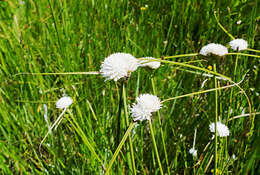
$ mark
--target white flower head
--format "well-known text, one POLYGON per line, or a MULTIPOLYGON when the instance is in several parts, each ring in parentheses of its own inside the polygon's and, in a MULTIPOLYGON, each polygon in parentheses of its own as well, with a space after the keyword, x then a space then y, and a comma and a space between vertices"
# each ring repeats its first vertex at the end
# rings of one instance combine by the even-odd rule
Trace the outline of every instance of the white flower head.
POLYGON ((44 112, 44 118, 47 124, 48 124, 48 106, 45 104, 43 104, 44 112))
POLYGON ((105 59, 101 66, 101 70, 100 71, 103 77, 104 77, 107 79, 104 81, 113 79, 115 81, 119 80, 121 78, 130 76, 131 72, 135 71, 138 67, 138 61, 135 57, 130 54, 124 53, 115 53, 105 58, 105 59))
POLYGON ((193 155, 195 157, 197 157, 197 150, 194 149, 196 148, 191 148, 189 151, 189 153, 193 155))
POLYGON ((241 25, 241 22, 243 21, 239 20, 235 23, 239 25, 240 23, 241 25))
POLYGON ((53 124, 54 125, 50 126, 47 133, 42 140, 39 146, 39 151, 41 147, 41 146, 49 134, 51 134, 53 127, 55 131, 55 129, 56 129, 62 120, 64 118, 62 118, 67 109, 67 107, 68 107, 73 103, 73 99, 71 97, 65 96, 61 98, 56 102, 56 108, 64 109, 63 110, 63 111, 57 119, 53 124))
POLYGON ((156 96, 149 94, 143 94, 138 97, 137 98, 137 103, 134 103, 131 108, 130 111, 132 115, 134 121, 137 121, 150 120, 151 115, 153 115, 150 113, 158 111, 162 106, 162 105, 159 98, 156 96))
POLYGON ((233 154, 232 157, 233 160, 237 159, 236 158, 235 154, 233 154))
POLYGON ((137 104, 133 104, 132 108, 130 108, 130 111, 132 115, 134 121, 137 121, 150 120, 151 114, 152 116, 151 112, 144 110, 141 105, 137 104))
POLYGON ((160 66, 160 62, 156 61, 149 61, 156 58, 150 57, 143 57, 147 60, 139 60, 140 66, 143 67, 147 66, 151 68, 152 69, 158 69, 160 66))
MULTIPOLYGON (((220 137, 224 137, 229 136, 229 132, 230 134, 228 127, 220 122, 217 122, 217 135, 220 137)), ((211 123, 209 126, 209 128, 212 133, 215 133, 215 123, 211 123)))
POLYGON ((66 108, 72 104, 73 103, 73 99, 70 97, 65 96, 65 97, 60 98, 56 103, 56 108, 58 108, 62 109, 66 108))
POLYGON ((246 40, 240 39, 235 39, 231 41, 230 40, 229 44, 233 50, 237 51, 237 50, 241 51, 239 50, 244 50, 248 48, 248 42, 246 40))
POLYGON ((200 54, 206 56, 210 54, 218 55, 219 56, 223 56, 228 53, 228 49, 224 46, 220 44, 211 43, 207 45, 201 48, 203 49, 200 50, 200 54))

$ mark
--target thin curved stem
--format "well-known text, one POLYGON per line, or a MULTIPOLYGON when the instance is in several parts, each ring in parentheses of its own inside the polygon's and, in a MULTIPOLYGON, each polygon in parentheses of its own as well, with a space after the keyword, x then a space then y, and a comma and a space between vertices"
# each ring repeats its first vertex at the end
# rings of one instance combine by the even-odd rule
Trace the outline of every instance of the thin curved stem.
POLYGON ((41 154, 41 151, 40 150, 43 143, 47 137, 51 132, 53 128, 53 126, 54 128, 56 124, 61 120, 62 120, 62 116, 63 116, 67 108, 64 108, 64 109, 60 115, 51 127, 49 128, 47 133, 44 137, 40 143, 39 147, 39 151, 41 154))
MULTIPOLYGON (((231 112, 230 112, 232 108, 232 102, 233 94, 233 90, 232 88, 230 96, 230 100, 229 100, 231 105, 230 106, 228 112, 229 110, 228 115, 227 119, 229 119, 231 112)), ((239 55, 237 55, 236 58, 235 62, 235 66, 233 74, 233 78, 234 76, 236 78, 237 71, 236 73, 237 68, 239 55)))
POLYGON ((164 59, 178 58, 183 57, 197 56, 200 54, 198 53, 193 53, 189 54, 185 54, 170 56, 165 56, 164 59))
MULTIPOLYGON (((215 113, 215 167, 214 171, 215 175, 217 175, 218 158, 217 147, 218 142, 217 141, 217 129, 218 113, 218 92, 216 89, 215 94, 215 104, 216 108, 215 113)), ((219 87, 218 86, 217 84, 217 80, 215 77, 214 81, 215 79, 215 88, 219 87)), ((216 71, 216 64, 214 64, 213 67, 214 67, 214 71, 216 71)))
POLYGON ((216 72, 212 71, 211 71, 207 69, 192 65, 178 62, 165 60, 157 59, 152 59, 155 61, 166 63, 180 66, 185 67, 191 68, 196 70, 200 70, 204 72, 207 72, 214 75, 219 76, 228 80, 231 80, 231 78, 216 72))
POLYGON ((28 73, 24 72, 16 74, 13 76, 24 75, 99 75, 100 73, 101 72, 93 71, 91 72, 67 72, 51 73, 28 73))
POLYGON ((196 137, 197 132, 197 128, 196 127, 194 134, 193 147, 191 147, 195 149, 196 137))
POLYGON ((250 49, 252 48, 247 48, 246 50, 254 52, 260 53, 260 50, 250 49))
POLYGON ((116 145, 117 145, 119 144, 120 134, 121 118, 121 110, 123 103, 123 99, 122 95, 123 97, 123 91, 124 81, 123 79, 120 86, 119 101, 119 107, 118 111, 117 124, 117 130, 116 145))
POLYGON ((163 172, 162 165, 161 164, 159 155, 156 143, 154 134, 152 125, 151 120, 149 120, 149 124, 150 130, 152 137, 154 147, 156 155, 157 161, 158 162, 161 175, 165 174, 163 172))
POLYGON ((112 157, 111 161, 110 161, 107 170, 106 168, 106 172, 105 175, 108 175, 110 170, 111 169, 114 162, 116 158, 119 153, 119 152, 121 149, 127 138, 131 132, 132 128, 134 127, 136 123, 132 122, 129 126, 126 132, 118 146, 115 152, 112 157))
POLYGON ((243 53, 228 53, 224 55, 238 55, 251 57, 260 58, 260 56, 256 55, 249 54, 243 53))
MULTIPOLYGON (((236 116, 235 116, 229 119, 228 119, 227 123, 228 122, 232 120, 245 117, 250 116, 250 113, 245 114, 236 116)), ((259 115, 260 113, 260 112, 255 112, 257 113, 251 113, 251 115, 259 115)))
POLYGON ((216 18, 217 23, 222 30, 232 39, 234 40, 236 38, 232 36, 233 35, 229 33, 221 24, 218 19, 216 15, 216 10, 214 13, 215 20, 216 18))
POLYGON ((216 75, 226 79, 227 80, 232 83, 240 89, 245 96, 248 102, 249 107, 249 111, 250 115, 252 113, 251 110, 252 110, 251 107, 250 99, 249 98, 243 89, 237 84, 228 77, 224 75, 220 74, 216 72, 211 71, 204 68, 199 67, 192 65, 176 62, 172 61, 168 61, 159 59, 154 59, 152 60, 156 61, 172 64, 181 66, 186 67, 188 67, 194 69, 199 70, 210 73, 214 75, 216 75))
POLYGON ((236 83, 231 85, 215 88, 214 88, 206 90, 195 92, 183 95, 170 98, 169 98, 165 100, 161 101, 161 103, 163 103, 173 100, 186 97, 196 95, 210 92, 223 89, 229 88, 235 86, 236 86, 241 83, 244 79, 243 79, 238 83, 236 83))
MULTIPOLYGON (((168 156, 166 148, 166 146, 164 138, 164 134, 162 126, 161 117, 160 112, 157 112, 159 118, 159 122, 161 135, 163 147, 165 156, 165 159, 167 167, 168 174, 172 174, 170 172, 170 168, 168 160, 168 156)), ((157 95, 155 85, 154 80, 155 79, 151 78, 151 81, 154 95, 157 95)))
MULTIPOLYGON (((132 164, 134 175, 136 175, 136 170, 135 163, 134 152, 132 138, 130 135, 129 140, 130 152, 131 154, 132 164)), ((128 127, 129 125, 128 113, 127 109, 126 94, 125 82, 123 85, 123 94, 124 108, 126 119, 126 123, 128 127)))
MULTIPOLYGON (((180 70, 191 73, 199 75, 206 77, 214 77, 214 75, 205 73, 198 72, 184 69, 178 68, 180 69, 176 68, 179 70, 180 70)), ((216 76, 215 76, 218 80, 222 80, 229 81, 227 79, 222 77, 216 76)))

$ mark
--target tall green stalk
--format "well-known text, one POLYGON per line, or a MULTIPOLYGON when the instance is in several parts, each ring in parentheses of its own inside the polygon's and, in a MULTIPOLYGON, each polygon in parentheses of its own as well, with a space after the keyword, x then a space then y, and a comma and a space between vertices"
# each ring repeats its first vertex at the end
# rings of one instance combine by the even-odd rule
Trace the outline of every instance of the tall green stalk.
MULTIPOLYGON (((126 124, 128 128, 129 125, 128 112, 127 108, 126 93, 125 82, 123 85, 123 94, 124 108, 126 120, 126 124)), ((134 174, 135 175, 136 175, 135 161, 133 147, 132 138, 130 134, 129 139, 130 152, 131 154, 132 166, 134 174)))
MULTIPOLYGON (((234 89, 231 89, 230 100, 230 106, 228 111, 228 115, 227 122, 229 119, 231 114, 232 104, 233 90, 234 89)), ((236 72, 238 63, 238 59, 239 55, 236 56, 235 66, 234 70, 233 75, 236 81, 236 72)))
POLYGON ((121 83, 120 87, 119 102, 118 116, 117 119, 117 130, 116 145, 117 145, 119 144, 120 134, 121 116, 121 110, 123 101, 122 100, 123 92, 123 88, 125 81, 126 80, 122 80, 121 83))
POLYGON ((154 147, 156 155, 157 161, 158 162, 161 175, 165 174, 163 172, 162 165, 161 164, 159 155, 156 142, 155 139, 155 138, 152 125, 151 120, 149 120, 149 124, 150 130, 152 137, 154 147))
MULTIPOLYGON (((160 130, 162 140, 165 157, 165 159, 167 167, 168 174, 170 175, 170 167, 168 162, 168 158, 165 142, 164 137, 164 133, 162 127, 162 125, 160 117, 160 113, 158 112, 157 112, 159 120, 160 130)), ((154 80, 153 78, 151 79, 153 91, 154 95, 156 95, 156 91, 155 87, 154 80)))
MULTIPOLYGON (((217 168, 218 164, 217 160, 218 162, 217 155, 218 155, 217 152, 217 129, 218 113, 218 93, 216 89, 215 94, 215 104, 216 108, 215 115, 215 167, 214 171, 215 175, 217 175, 217 168)), ((218 87, 217 82, 216 76, 215 78, 215 88, 217 88, 218 87)), ((213 66, 214 68, 215 73, 216 71, 216 64, 214 64, 213 66)))
POLYGON ((114 162, 116 158, 119 153, 119 152, 121 149, 127 138, 131 132, 131 131, 135 125, 137 123, 132 122, 129 126, 123 137, 116 150, 112 157, 111 161, 110 161, 107 170, 106 168, 106 172, 105 175, 108 175, 110 170, 111 169, 114 162))

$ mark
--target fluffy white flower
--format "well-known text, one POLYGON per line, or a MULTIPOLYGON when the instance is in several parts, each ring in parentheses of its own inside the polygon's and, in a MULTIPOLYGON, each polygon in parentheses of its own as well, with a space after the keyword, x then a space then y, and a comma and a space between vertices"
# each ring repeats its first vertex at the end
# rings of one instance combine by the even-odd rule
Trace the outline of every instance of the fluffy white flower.
POLYGON ((149 61, 149 60, 154 59, 156 58, 150 57, 143 57, 148 60, 140 60, 139 59, 140 66, 144 67, 147 66, 153 69, 156 69, 160 67, 160 62, 156 61, 149 61))
POLYGON ((64 118, 62 118, 64 114, 66 111, 67 107, 68 107, 73 103, 73 99, 71 97, 65 96, 61 98, 56 102, 56 108, 64 109, 63 110, 63 111, 57 119, 52 126, 50 126, 48 131, 47 133, 41 142, 39 146, 39 151, 43 143, 49 134, 51 134, 51 132, 53 128, 56 129, 62 120, 64 118))
MULTIPOLYGON (((217 135, 221 137, 229 136, 229 131, 228 127, 220 122, 217 122, 217 135)), ((215 123, 211 123, 209 126, 210 131, 213 133, 215 133, 215 123)))
POLYGON ((101 66, 101 70, 100 71, 103 77, 104 77, 107 79, 104 81, 113 79, 115 81, 119 80, 121 78, 130 76, 131 72, 135 71, 138 67, 138 61, 135 57, 130 54, 124 53, 115 53, 105 58, 105 59, 101 66))
POLYGON ((248 48, 248 42, 246 40, 240 39, 235 39, 231 41, 230 40, 229 44, 233 50, 237 51, 237 50, 241 51, 239 50, 244 50, 248 48))
POLYGON ((232 157, 233 160, 237 159, 236 158, 235 154, 233 154, 232 157))
POLYGON ((218 55, 219 56, 223 56, 228 53, 228 49, 224 46, 220 44, 211 43, 207 45, 201 48, 203 49, 200 50, 200 54, 206 56, 210 54, 218 55))
POLYGON ((143 94, 138 97, 137 98, 137 103, 134 103, 131 108, 130 111, 132 115, 134 121, 137 121, 150 120, 151 115, 153 115, 150 113, 158 111, 162 106, 160 102, 160 99, 156 96, 149 94, 143 94))
POLYGON ((44 118, 48 125, 48 106, 45 104, 43 104, 44 112, 44 118))
POLYGON ((137 103, 144 109, 151 112, 155 112, 159 110, 160 109, 162 105, 161 106, 160 100, 157 96, 149 94, 143 94, 138 97, 137 98, 137 103))
POLYGON ((195 157, 197 157, 197 150, 196 150, 193 148, 192 147, 189 151, 189 153, 193 155, 195 157))
POLYGON ((130 108, 130 111, 132 115, 134 121, 137 121, 150 120, 151 114, 152 116, 151 112, 148 111, 143 109, 141 105, 137 104, 133 104, 132 108, 130 108))
POLYGON ((60 98, 56 103, 56 108, 58 108, 62 109, 66 108, 72 104, 73 103, 73 99, 70 97, 65 97, 67 96, 60 98))

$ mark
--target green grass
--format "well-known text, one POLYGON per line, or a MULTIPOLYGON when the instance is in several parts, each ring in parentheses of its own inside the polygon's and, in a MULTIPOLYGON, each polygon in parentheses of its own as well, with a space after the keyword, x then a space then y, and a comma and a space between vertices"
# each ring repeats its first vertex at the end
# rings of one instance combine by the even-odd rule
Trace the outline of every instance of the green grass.
MULTIPOLYGON (((219 174, 259 174, 259 115, 253 114, 260 111, 259 98, 259 58, 242 55, 228 55, 223 58, 194 56, 166 59, 158 70, 153 71, 141 68, 131 74, 130 78, 127 82, 123 100, 124 104, 121 111, 120 148, 116 157, 114 153, 118 146, 116 142, 120 91, 120 82, 106 81, 99 75, 78 74, 74 75, 35 75, 18 73, 54 73, 99 71, 103 59, 114 52, 127 52, 138 58, 149 56, 157 58, 182 54, 198 53, 202 46, 212 42, 227 45, 231 39, 219 26, 214 16, 214 12, 225 29, 236 38, 242 38, 247 40, 251 49, 259 49, 259 1, 199 1, 195 0, 179 1, 136 1, 107 1, 91 0, 77 1, 31 0, 19 1, 5 0, 0 2, 0 136, 0 174, 103 174, 115 157, 109 174, 161 174, 158 158, 160 159, 161 167, 165 174, 214 174, 215 164, 219 174), (126 132, 132 120, 127 110, 141 92, 155 94, 162 100, 204 90, 226 86, 233 83, 222 80, 215 81, 214 77, 208 79, 202 89, 201 84, 207 78, 193 71, 203 72, 215 64, 217 73, 230 78, 235 82, 239 82, 247 72, 248 76, 239 86, 246 92, 251 104, 252 115, 231 120, 235 116, 250 112, 248 100, 237 86, 212 92, 200 93, 182 98, 177 98, 164 103, 158 114, 154 114, 150 126, 148 121, 137 122, 132 131, 126 132), (49 121, 53 123, 62 111, 55 108, 55 103, 65 92, 74 99, 74 103, 70 106, 58 128, 49 135, 43 144, 40 155, 38 147, 48 129, 44 116, 43 104, 47 104, 49 121), (230 136, 226 138, 218 138, 217 155, 217 162, 215 162, 215 140, 211 140, 212 135, 207 126, 216 119, 216 110, 221 120, 230 128, 230 136), (198 158, 193 158, 189 151, 192 146, 195 127, 197 134, 195 147, 198 151, 198 158), (153 127, 154 141, 149 128, 153 127), (147 4, 146 10, 140 10, 147 4), (234 154, 235 160, 229 158, 234 154), (242 24, 236 24, 240 19, 242 24), (190 67, 185 67, 184 62, 190 67), (193 63, 188 61, 199 61, 193 63), (158 157, 155 146, 158 150, 158 157)), ((259 55, 259 53, 248 51, 241 51, 248 54, 259 55)))

